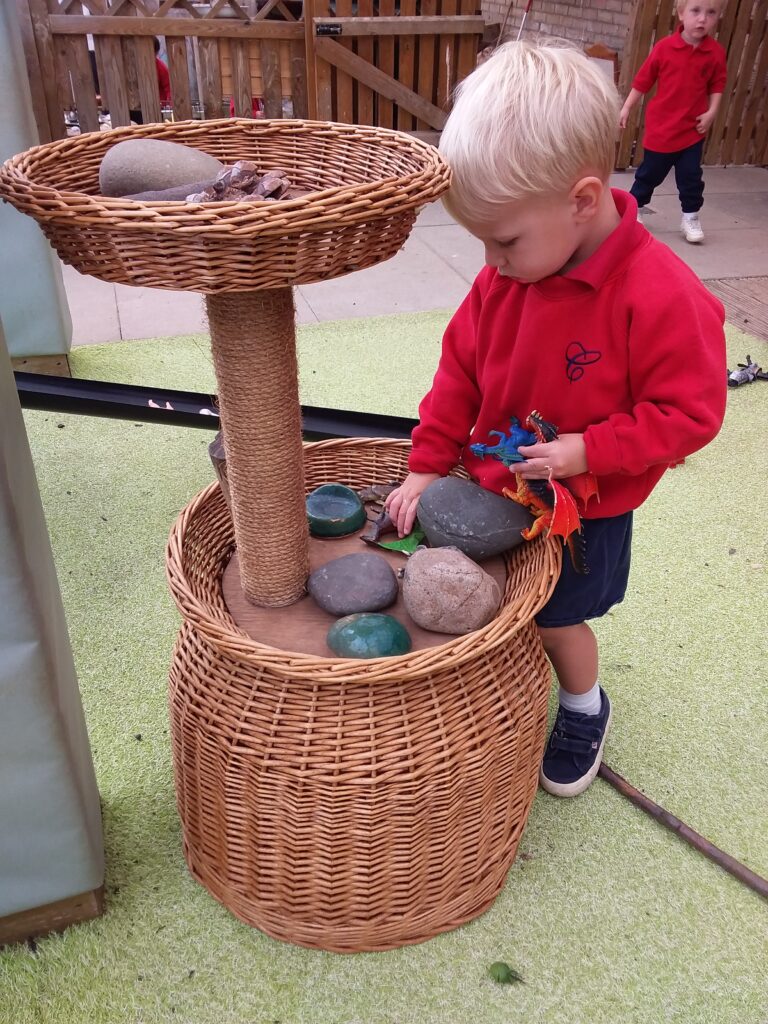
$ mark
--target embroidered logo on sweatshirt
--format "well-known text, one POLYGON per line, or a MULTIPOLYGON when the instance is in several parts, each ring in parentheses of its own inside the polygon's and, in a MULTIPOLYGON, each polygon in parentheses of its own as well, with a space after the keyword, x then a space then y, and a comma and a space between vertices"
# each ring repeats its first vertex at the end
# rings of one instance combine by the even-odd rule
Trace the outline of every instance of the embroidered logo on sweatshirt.
POLYGON ((585 372, 584 368, 595 363, 601 359, 602 353, 596 350, 589 350, 580 341, 573 341, 568 346, 565 353, 566 361, 566 376, 570 383, 580 380, 585 372))

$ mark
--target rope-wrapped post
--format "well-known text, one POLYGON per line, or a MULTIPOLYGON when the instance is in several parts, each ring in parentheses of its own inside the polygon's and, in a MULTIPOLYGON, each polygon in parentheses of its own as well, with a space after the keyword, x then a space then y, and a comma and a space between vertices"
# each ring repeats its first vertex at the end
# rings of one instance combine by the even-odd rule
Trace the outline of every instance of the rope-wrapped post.
POLYGON ((244 594, 254 605, 277 608, 294 602, 302 595, 309 570, 308 540, 296 350, 295 311, 291 287, 244 292, 233 292, 206 296, 231 499, 231 506, 244 594))

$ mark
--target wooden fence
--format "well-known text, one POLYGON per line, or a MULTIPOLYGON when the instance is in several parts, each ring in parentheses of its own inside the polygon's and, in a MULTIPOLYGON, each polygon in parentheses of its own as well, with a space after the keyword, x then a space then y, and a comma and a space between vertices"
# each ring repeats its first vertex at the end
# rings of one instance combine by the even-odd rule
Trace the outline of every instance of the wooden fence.
MULTIPOLYGON (((728 54, 728 81, 724 98, 705 144, 703 159, 704 164, 768 164, 768 15, 768 0, 727 0, 716 37, 728 54)), ((674 31, 676 23, 675 0, 637 0, 623 56, 619 88, 623 97, 628 93, 634 76, 655 42, 674 31)), ((617 168, 639 165, 642 158, 644 103, 641 109, 636 108, 618 147, 617 168)))
POLYGON ((66 134, 65 113, 74 110, 81 131, 97 130, 106 110, 113 126, 128 124, 138 114, 145 123, 165 118, 220 117, 230 114, 230 102, 236 116, 305 117, 415 130, 441 129, 444 124, 455 85, 474 68, 484 26, 478 0, 298 0, 216 0, 208 4, 177 0, 16 0, 40 135, 44 141, 66 134), (153 39, 162 40, 170 75, 172 108, 161 110, 153 39))

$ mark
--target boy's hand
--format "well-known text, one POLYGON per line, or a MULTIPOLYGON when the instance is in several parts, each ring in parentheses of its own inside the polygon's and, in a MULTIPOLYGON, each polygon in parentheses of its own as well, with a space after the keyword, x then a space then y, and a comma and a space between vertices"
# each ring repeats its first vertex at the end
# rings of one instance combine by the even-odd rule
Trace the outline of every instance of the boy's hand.
POLYGON ((528 461, 521 463, 515 463, 511 467, 515 473, 527 479, 547 479, 550 475, 557 479, 574 476, 588 471, 585 444, 581 433, 567 433, 550 442, 533 444, 529 446, 520 446, 518 450, 528 461))
POLYGON ((402 538, 411 532, 416 515, 418 503, 421 495, 428 485, 440 478, 440 474, 432 473, 409 473, 402 485, 391 493, 385 501, 385 508, 393 522, 397 526, 398 536, 402 538))
POLYGON ((714 119, 714 112, 707 111, 696 118, 696 127, 698 132, 703 135, 708 131, 714 119))
POLYGON ((619 116, 619 128, 623 130, 626 128, 629 116, 630 111, 625 105, 621 110, 619 116))

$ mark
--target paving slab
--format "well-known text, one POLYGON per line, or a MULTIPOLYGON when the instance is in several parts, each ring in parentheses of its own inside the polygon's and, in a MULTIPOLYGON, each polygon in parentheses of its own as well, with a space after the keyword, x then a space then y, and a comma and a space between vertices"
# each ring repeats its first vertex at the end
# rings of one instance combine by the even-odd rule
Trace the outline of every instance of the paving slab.
POLYGON ((302 294, 318 319, 322 321, 383 315, 391 313, 418 312, 458 306, 468 291, 466 280, 443 261, 435 259, 435 253, 422 239, 419 230, 415 230, 397 255, 388 261, 350 275, 301 287, 302 294))
POLYGON ((114 285, 81 274, 73 268, 61 263, 63 282, 72 318, 73 346, 85 344, 99 344, 122 340, 114 285))

